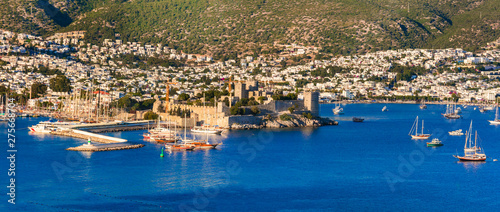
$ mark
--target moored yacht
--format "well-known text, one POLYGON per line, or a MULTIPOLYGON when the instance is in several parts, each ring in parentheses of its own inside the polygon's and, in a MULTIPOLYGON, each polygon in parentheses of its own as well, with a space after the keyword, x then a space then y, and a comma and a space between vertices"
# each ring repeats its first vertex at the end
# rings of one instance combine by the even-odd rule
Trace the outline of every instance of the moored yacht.
POLYGON ((477 130, 475 133, 475 138, 473 143, 472 138, 472 120, 470 126, 470 127, 466 134, 464 150, 464 156, 453 155, 453 156, 461 161, 485 161, 487 157, 483 150, 478 144, 478 139, 477 130))
POLYGON ((42 133, 49 133, 53 132, 57 130, 57 127, 48 125, 46 124, 37 124, 27 128, 31 131, 29 132, 42 133))
POLYGON ((224 130, 223 128, 216 126, 202 125, 204 126, 196 126, 190 130, 192 131, 190 132, 196 133, 200 133, 217 134, 221 134, 224 130))
POLYGON ((427 139, 432 135, 430 134, 424 134, 424 120, 422 120, 422 126, 421 133, 418 133, 418 127, 419 123, 418 120, 418 116, 417 116, 411 129, 409 133, 412 139, 427 139))
POLYGON ((498 106, 496 109, 495 119, 493 120, 489 120, 490 124, 494 125, 498 125, 500 124, 500 120, 498 106))
POLYGON ((432 147, 443 146, 442 142, 438 139, 436 138, 435 138, 430 142, 425 143, 427 144, 427 147, 432 147))
POLYGON ((27 128, 32 132, 43 133, 49 133, 55 131, 60 128, 70 127, 72 126, 82 124, 79 122, 72 122, 54 121, 42 121, 35 125, 27 128))
POLYGON ((459 130, 451 131, 450 130, 449 135, 456 136, 460 136, 465 134, 462 132, 462 129, 457 129, 459 130))
POLYGON ((461 109, 457 111, 457 109, 455 105, 453 104, 451 105, 447 105, 446 112, 443 114, 442 114, 445 118, 450 119, 459 119, 463 117, 457 113, 460 112, 461 114, 461 109))

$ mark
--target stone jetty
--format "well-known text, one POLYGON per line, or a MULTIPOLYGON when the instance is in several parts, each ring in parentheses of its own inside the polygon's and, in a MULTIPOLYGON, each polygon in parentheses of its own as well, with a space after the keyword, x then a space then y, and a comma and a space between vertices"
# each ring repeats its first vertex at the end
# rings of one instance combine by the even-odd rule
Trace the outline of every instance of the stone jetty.
POLYGON ((65 129, 60 131, 51 132, 51 134, 63 136, 78 138, 86 140, 90 138, 92 142, 107 143, 114 143, 127 142, 127 140, 125 139, 121 139, 108 136, 100 135, 84 131, 78 130, 65 129))
POLYGON ((88 129, 87 131, 95 133, 100 133, 115 132, 128 131, 141 130, 148 129, 148 126, 146 125, 140 125, 138 126, 118 126, 106 128, 88 129))
POLYGON ((71 147, 66 149, 66 150, 73 151, 88 151, 92 152, 99 151, 109 151, 120 150, 133 149, 140 148, 146 146, 143 144, 128 144, 110 145, 106 144, 96 145, 89 145, 85 144, 77 147, 71 147))
POLYGON ((84 144, 80 146, 67 148, 66 150, 73 151, 89 151, 93 152, 98 151, 109 151, 118 150, 133 149, 140 148, 144 146, 144 144, 134 144, 128 143, 126 139, 117 138, 93 133, 85 131, 73 129, 64 129, 60 131, 51 132, 51 134, 70 137, 83 139, 85 140, 89 140, 89 144, 84 144), (93 144, 90 142, 97 142, 101 144, 93 144))

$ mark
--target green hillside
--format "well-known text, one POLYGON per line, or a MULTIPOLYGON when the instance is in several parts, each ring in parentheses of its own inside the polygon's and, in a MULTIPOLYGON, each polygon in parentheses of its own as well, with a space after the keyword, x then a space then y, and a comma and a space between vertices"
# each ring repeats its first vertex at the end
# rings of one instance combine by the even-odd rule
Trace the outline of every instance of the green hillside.
POLYGON ((435 47, 475 47, 500 37, 500 0, 471 0, 459 1, 443 0, 411 1, 391 0, 240 0, 124 0, 76 0, 72 1, 56 0, 49 1, 9 0, 6 4, 19 4, 16 8, 23 7, 29 12, 31 5, 38 4, 36 18, 23 17, 26 11, 18 11, 14 14, 6 12, 6 8, 1 9, 2 27, 19 31, 48 35, 56 31, 87 30, 87 40, 93 43, 100 43, 107 38, 115 38, 115 34, 120 34, 120 38, 125 41, 138 41, 152 43, 162 43, 189 53, 201 53, 210 52, 218 58, 224 56, 233 56, 249 53, 272 53, 276 44, 289 44, 294 43, 310 46, 322 47, 325 53, 341 54, 360 53, 370 51, 400 48, 435 47), (47 13, 49 6, 60 9, 59 13, 47 13), (6 18, 8 16, 22 17, 16 19, 6 18))

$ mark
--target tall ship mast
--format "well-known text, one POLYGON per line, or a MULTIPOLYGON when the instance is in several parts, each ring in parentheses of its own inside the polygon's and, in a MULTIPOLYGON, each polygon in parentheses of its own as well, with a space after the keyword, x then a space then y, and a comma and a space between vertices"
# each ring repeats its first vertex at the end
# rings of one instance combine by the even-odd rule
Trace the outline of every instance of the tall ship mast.
POLYGON ((490 124, 495 125, 499 125, 500 123, 499 111, 498 104, 497 104, 495 116, 495 119, 493 120, 489 120, 490 124))
POLYGON ((474 140, 473 142, 472 137, 472 133, 473 135, 472 126, 472 121, 471 121, 469 130, 467 131, 466 135, 464 149, 464 154, 463 156, 453 155, 453 156, 461 161, 485 161, 487 157, 484 152, 482 148, 478 145, 478 135, 476 130, 474 140))
POLYGON ((450 104, 452 105, 447 105, 446 112, 443 114, 442 114, 445 118, 450 119, 458 119, 462 118, 462 116, 458 114, 456 110, 456 105, 454 104, 450 104))
POLYGON ((427 139, 432 135, 430 134, 425 134, 424 131, 424 120, 422 120, 422 126, 420 134, 418 131, 419 121, 419 120, 418 116, 417 116, 411 129, 409 133, 412 139, 427 139))

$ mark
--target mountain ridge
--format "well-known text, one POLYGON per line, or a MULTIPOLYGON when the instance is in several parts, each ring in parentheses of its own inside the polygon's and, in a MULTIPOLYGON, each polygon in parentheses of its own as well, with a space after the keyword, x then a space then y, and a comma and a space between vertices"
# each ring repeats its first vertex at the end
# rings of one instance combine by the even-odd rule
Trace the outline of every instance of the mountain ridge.
POLYGON ((20 32, 29 32, 46 36, 58 32, 78 30, 86 30, 86 40, 98 45, 105 39, 113 39, 117 33, 123 41, 138 41, 146 43, 162 43, 187 53, 211 53, 217 58, 230 56, 234 57, 244 54, 272 54, 276 44, 288 44, 295 43, 303 45, 321 47, 324 54, 350 54, 400 48, 475 48, 500 37, 500 0, 481 0, 451 1, 430 0, 424 3, 414 0, 408 1, 392 0, 299 0, 292 2, 281 0, 139 0, 128 1, 112 0, 77 0, 71 1, 59 0, 41 1, 23 0, 17 1, 7 0, 25 10, 19 10, 12 15, 0 9, 0 27, 20 32), (17 16, 20 23, 18 28, 7 20, 7 16, 17 16), (37 8, 31 17, 28 12, 33 5, 37 8), (50 6, 54 8, 52 14, 48 13, 50 6), (69 19, 71 24, 65 24, 69 19))

